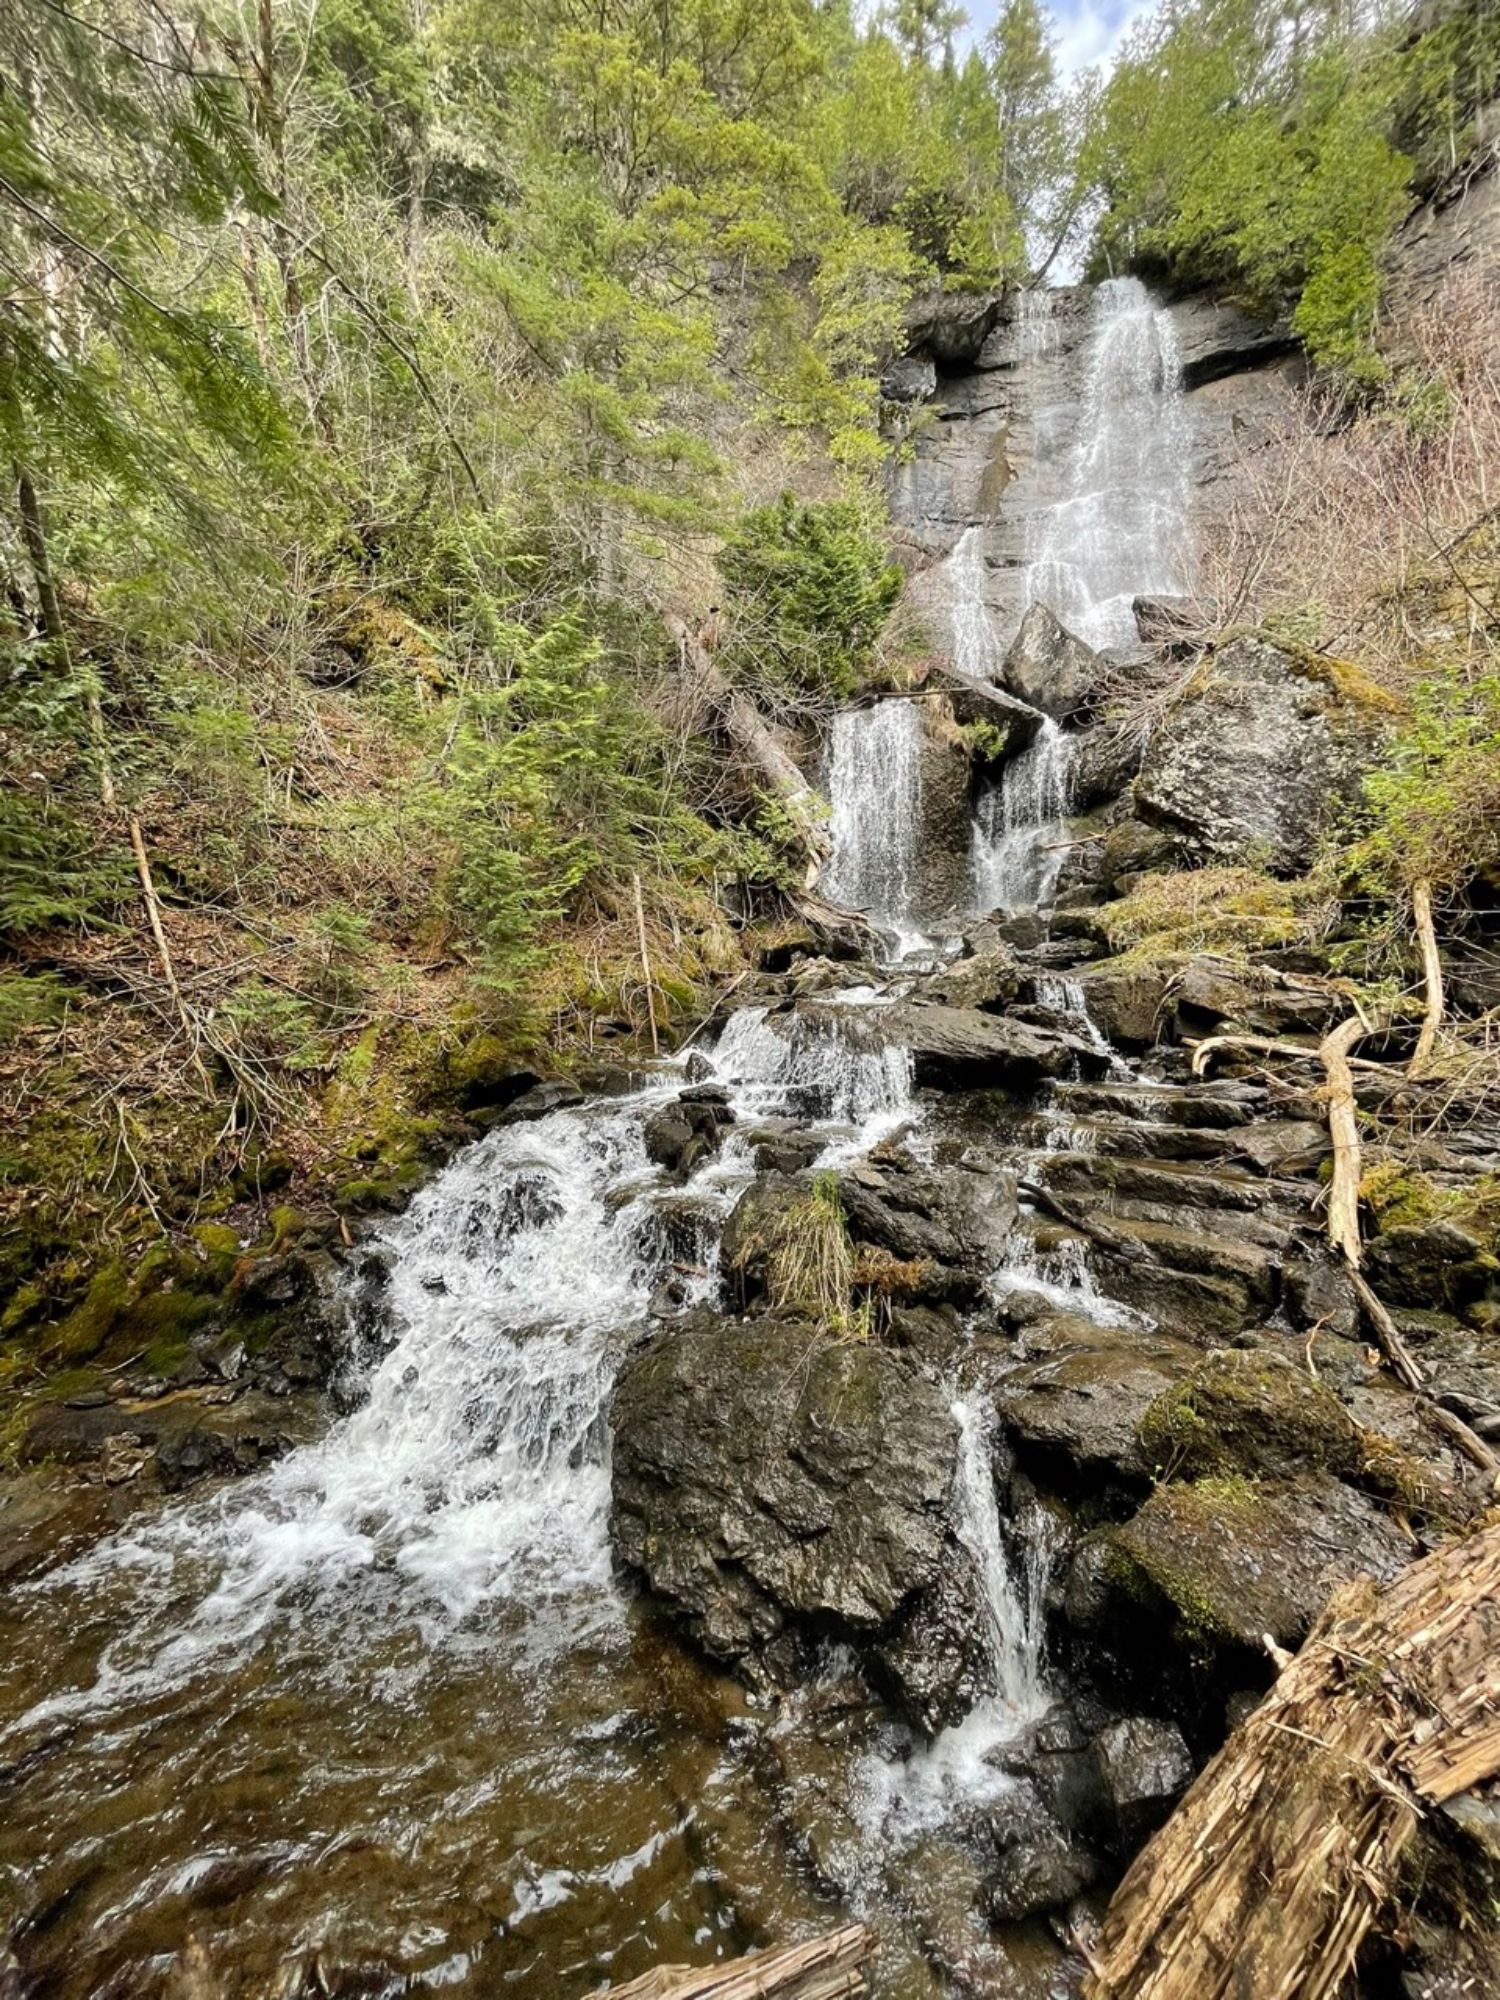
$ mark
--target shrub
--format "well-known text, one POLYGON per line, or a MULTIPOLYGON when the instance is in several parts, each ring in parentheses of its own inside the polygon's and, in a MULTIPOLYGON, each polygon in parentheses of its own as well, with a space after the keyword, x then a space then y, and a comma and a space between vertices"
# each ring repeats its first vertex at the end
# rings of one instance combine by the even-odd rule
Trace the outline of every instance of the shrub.
POLYGON ((857 690, 878 635, 901 590, 901 573, 889 561, 865 510, 851 501, 801 505, 786 493, 777 504, 748 512, 731 532, 717 560, 726 588, 726 662, 736 675, 803 696, 846 698, 857 690))

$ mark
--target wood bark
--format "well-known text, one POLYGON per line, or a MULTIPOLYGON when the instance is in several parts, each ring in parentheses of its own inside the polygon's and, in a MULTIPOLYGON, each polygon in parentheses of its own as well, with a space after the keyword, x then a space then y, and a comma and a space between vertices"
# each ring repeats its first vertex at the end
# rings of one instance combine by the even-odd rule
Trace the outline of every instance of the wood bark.
POLYGON ((809 1943, 766 1951, 707 1968, 661 1967, 624 1986, 610 1989, 600 2000, 857 2000, 868 1993, 866 1970, 875 1942, 864 1925, 854 1922, 809 1943))
POLYGON ((1408 1073, 1415 1078, 1423 1074, 1430 1060, 1443 1017, 1445 1001, 1443 975, 1433 919, 1431 888, 1426 881, 1418 881, 1412 888, 1413 915, 1422 960, 1425 992, 1425 1012, 1416 1049, 1411 1060, 1408 1073))
POLYGON ((1326 1075, 1329 1131, 1333 1154, 1327 1213, 1327 1228, 1330 1241, 1342 1253, 1352 1270, 1358 1271, 1361 1259, 1359 1223, 1359 1191, 1361 1176, 1361 1152, 1349 1059, 1354 1044, 1368 1032, 1366 1022, 1356 1013, 1334 1028, 1320 1043, 1318 1053, 1326 1075))
POLYGON ((1335 2000, 1367 1934, 1396 1903, 1401 1858, 1426 1813, 1500 1772, 1500 1524, 1493 1524, 1410 1567, 1381 1590, 1366 1579, 1340 1591, 1267 1698, 1199 1777, 1169 1822, 1137 1857, 1113 1898, 1084 1983, 1085 2000, 1335 2000))
POLYGON ((761 775, 792 820, 809 860, 804 886, 812 888, 831 848, 823 801, 747 697, 732 687, 704 647, 691 635, 681 620, 668 616, 667 625, 678 644, 685 671, 691 671, 704 696, 712 704, 733 746, 761 775))

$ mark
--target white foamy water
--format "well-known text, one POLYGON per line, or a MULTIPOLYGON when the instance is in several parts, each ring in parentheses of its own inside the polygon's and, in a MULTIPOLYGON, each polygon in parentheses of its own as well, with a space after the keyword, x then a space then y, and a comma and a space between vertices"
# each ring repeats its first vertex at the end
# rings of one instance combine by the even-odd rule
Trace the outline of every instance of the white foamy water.
POLYGON ((896 958, 927 949, 928 940, 913 902, 921 827, 923 733, 918 703, 890 698, 866 708, 840 711, 834 718, 826 776, 832 805, 831 854, 821 880, 821 890, 835 905, 863 912, 894 941, 896 958))
POLYGON ((973 855, 976 912, 1039 910, 1051 905, 1065 853, 1066 817, 1071 801, 1074 741, 1058 723, 1047 717, 1032 744, 1005 764, 999 783, 983 795, 974 821, 973 855))
POLYGON ((1085 1316, 1104 1326, 1149 1328, 1153 1323, 1148 1316, 1101 1293, 1090 1266, 1086 1245, 1076 1237, 1065 1238, 1054 1250, 1039 1251, 1033 1238, 1023 1230, 1017 1232, 1003 1268, 989 1279, 990 1292, 998 1302, 1015 1293, 1037 1294, 1059 1309, 1085 1316))
MULTIPOLYGON (((508 1655, 536 1659, 609 1638, 621 1620, 608 1537, 609 1467, 606 1410, 624 1334, 645 1317, 655 1287, 677 1263, 698 1265, 683 1287, 690 1302, 715 1298, 718 1229, 753 1171, 749 1149, 735 1131, 684 1188, 671 1184, 645 1154, 644 1121, 679 1090, 676 1079, 499 1130, 461 1153, 369 1246, 390 1265, 386 1299, 394 1342, 369 1372, 361 1405, 316 1442, 230 1488, 165 1508, 38 1583, 36 1593, 129 1590, 128 1613, 92 1687, 54 1696, 23 1719, 27 1724, 185 1678, 208 1657, 242 1657, 286 1621, 325 1629, 328 1647, 355 1657, 374 1632, 414 1624, 434 1648, 487 1611, 505 1613, 508 1655)), ((835 1015, 799 1010, 779 1033, 755 1007, 731 1016, 713 1060, 743 1121, 790 1112, 828 1135, 827 1164, 853 1159, 914 1115, 909 1054, 850 1040, 835 1015)))
POLYGON ((1119 278, 1096 288, 1086 361, 1083 416, 1066 468, 1062 499, 1039 515, 1033 527, 1024 601, 1047 603, 1065 627, 1096 648, 1134 645, 1137 639, 1131 600, 1138 595, 1175 595, 1186 587, 1190 550, 1188 515, 1191 488, 1190 437, 1180 386, 1180 369, 1173 323, 1136 278, 1119 278))
POLYGON ((855 1805, 867 1839, 898 1850, 923 1832, 945 1826, 958 1811, 981 1807, 1002 1797, 1014 1784, 996 1757, 1044 1713, 1051 1699, 1045 1680, 1045 1591, 1055 1548, 1051 1518, 1037 1509, 1007 1535, 1001 1523, 991 1460, 992 1413, 980 1399, 962 1398, 952 1405, 960 1436, 954 1500, 956 1533, 973 1565, 978 1590, 990 1690, 962 1720, 904 1758, 866 1757, 857 1773, 855 1805))

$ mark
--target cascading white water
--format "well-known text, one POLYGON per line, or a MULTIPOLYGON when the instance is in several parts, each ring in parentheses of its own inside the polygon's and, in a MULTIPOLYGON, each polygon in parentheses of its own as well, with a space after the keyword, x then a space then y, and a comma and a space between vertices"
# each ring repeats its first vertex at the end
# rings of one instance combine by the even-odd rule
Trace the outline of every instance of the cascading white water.
POLYGON ((879 1122, 884 1132, 913 1114, 913 1071, 910 1052, 902 1047, 854 1040, 836 1014, 798 1008, 772 1022, 766 1008, 739 1009, 725 1026, 714 1055, 719 1076, 739 1087, 758 1087, 775 1098, 792 1098, 802 1112, 840 1123, 879 1122))
POLYGON ((975 907, 981 915, 1000 908, 1013 912, 1046 908, 1054 895, 1064 855, 1065 821, 1071 801, 1073 741, 1059 724, 1047 717, 1030 745, 1005 765, 1000 782, 982 797, 975 817, 973 856, 975 907))
POLYGON ((997 1722, 1015 1731, 1042 1713, 1048 1699, 1043 1676, 1044 1628, 1043 1601, 1048 1565, 1046 1548, 1039 1536, 1025 1539, 1019 1574, 1001 1527, 991 1457, 991 1413, 978 1401, 965 1398, 952 1405, 960 1430, 956 1499, 958 1536, 973 1558, 980 1589, 989 1663, 994 1682, 992 1704, 997 1722))
POLYGON ((1016 299, 1011 334, 1011 353, 1013 361, 1018 364, 1053 353, 1058 344, 1058 327, 1054 312, 1054 294, 1049 288, 1021 290, 1016 299))
POLYGON ((1189 550, 1190 446, 1173 322, 1136 278, 1119 278, 1099 285, 1094 298, 1081 423, 1068 463, 1060 501, 1040 514, 1033 526, 1024 601, 1047 603, 1065 627, 1096 648, 1133 645, 1137 639, 1131 601, 1138 595, 1174 595, 1184 590, 1189 550))
POLYGON ((823 892, 838 905, 865 912, 874 924, 895 936, 898 956, 926 944, 912 901, 921 828, 922 721, 915 702, 897 699, 878 702, 868 708, 840 711, 834 718, 827 774, 832 808, 831 855, 822 877, 823 892))
POLYGON ((858 1776, 856 1806, 868 1838, 890 1849, 904 1849, 924 1832, 945 1826, 957 1811, 986 1806, 1003 1796, 1014 1782, 994 1759, 994 1753, 1017 1738, 1046 1711, 1050 1698, 1045 1679, 1045 1591, 1056 1549, 1052 1518, 1037 1508, 1007 1536, 1000 1520, 991 1460, 992 1413, 981 1400, 965 1397, 951 1405, 960 1430, 955 1490, 955 1524, 959 1540, 973 1563, 991 1688, 963 1719, 902 1759, 871 1755, 863 1760, 858 1776))
POLYGON ((984 529, 976 524, 967 528, 954 546, 947 563, 953 658, 957 671, 976 680, 994 683, 1002 665, 1002 652, 984 596, 984 529))

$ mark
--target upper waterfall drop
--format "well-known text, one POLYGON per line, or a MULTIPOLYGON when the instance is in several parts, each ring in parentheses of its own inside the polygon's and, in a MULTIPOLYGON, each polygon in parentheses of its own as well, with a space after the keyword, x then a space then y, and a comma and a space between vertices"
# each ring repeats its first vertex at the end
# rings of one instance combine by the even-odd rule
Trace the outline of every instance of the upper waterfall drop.
POLYGON ((1086 356, 1082 420, 1066 468, 1063 496, 1033 523, 1024 602, 1046 602, 1066 628, 1097 650, 1136 644, 1133 599, 1140 595, 1177 595, 1186 588, 1189 551, 1190 440, 1180 381, 1180 368, 1174 324, 1137 278, 1110 279, 1096 289, 1086 356))

